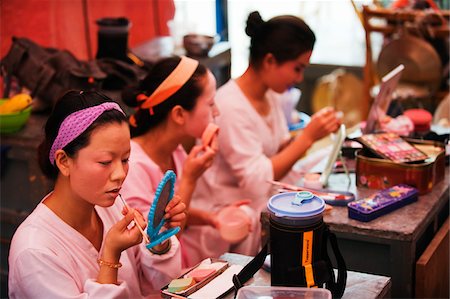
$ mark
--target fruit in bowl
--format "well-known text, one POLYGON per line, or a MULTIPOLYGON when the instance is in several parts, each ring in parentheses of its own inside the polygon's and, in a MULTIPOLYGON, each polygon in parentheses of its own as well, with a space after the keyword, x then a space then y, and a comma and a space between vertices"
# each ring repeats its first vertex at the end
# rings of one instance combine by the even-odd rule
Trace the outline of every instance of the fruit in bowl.
POLYGON ((32 100, 30 96, 26 94, 18 94, 8 99, 0 99, 0 133, 13 133, 19 131, 25 124, 29 118, 32 109, 31 104, 32 100))

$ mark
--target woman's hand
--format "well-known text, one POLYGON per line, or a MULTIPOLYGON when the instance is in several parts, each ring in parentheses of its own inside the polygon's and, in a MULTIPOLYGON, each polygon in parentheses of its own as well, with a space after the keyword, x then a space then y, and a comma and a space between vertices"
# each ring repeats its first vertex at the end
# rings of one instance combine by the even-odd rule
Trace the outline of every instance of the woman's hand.
MULTIPOLYGON (((242 209, 247 213, 248 219, 248 227, 250 233, 251 231, 252 233, 253 229, 251 218, 251 215, 254 215, 255 211, 249 206, 252 202, 252 200, 248 199, 241 199, 243 200, 238 200, 229 205, 232 206, 234 206, 242 209)), ((219 224, 216 220, 217 224, 216 227, 217 229, 219 228, 219 224)))
POLYGON ((337 131, 341 123, 341 121, 336 112, 332 107, 326 107, 315 113, 311 118, 311 120, 305 128, 302 135, 305 136, 302 138, 307 138, 310 143, 312 143, 324 137, 333 132, 337 131))
POLYGON ((217 213, 209 211, 193 208, 191 208, 189 212, 188 223, 186 224, 191 225, 206 225, 211 226, 218 229, 217 213))
POLYGON ((183 169, 183 179, 189 179, 194 182, 212 165, 216 152, 209 147, 206 147, 202 145, 195 145, 190 152, 185 162, 183 169))
POLYGON ((186 206, 181 200, 180 196, 176 195, 172 198, 172 199, 167 205, 165 209, 166 214, 164 216, 167 222, 166 221, 166 226, 170 228, 173 227, 181 226, 182 224, 186 218, 186 206))
MULTIPOLYGON (((115 259, 114 256, 119 257, 121 252, 129 248, 142 242, 143 237, 136 223, 130 227, 131 221, 137 221, 140 226, 145 231, 147 223, 143 216, 135 209, 127 209, 125 206, 121 213, 125 216, 114 225, 111 228, 107 233, 105 238, 105 242, 104 255, 110 255, 111 255, 111 259, 115 259)), ((104 256, 105 260, 108 257, 104 256)))

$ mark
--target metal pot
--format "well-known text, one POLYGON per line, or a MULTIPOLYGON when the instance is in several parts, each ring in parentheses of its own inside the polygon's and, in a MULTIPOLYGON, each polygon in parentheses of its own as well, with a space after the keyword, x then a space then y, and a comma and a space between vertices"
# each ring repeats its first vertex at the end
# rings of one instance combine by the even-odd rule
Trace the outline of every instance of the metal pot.
POLYGON ((442 77, 442 66, 440 58, 433 46, 425 40, 414 36, 410 34, 403 34, 403 35, 388 42, 382 49, 378 58, 377 66, 379 75, 383 76, 400 64, 404 64, 405 68, 400 81, 428 87, 431 93, 439 88, 442 77))

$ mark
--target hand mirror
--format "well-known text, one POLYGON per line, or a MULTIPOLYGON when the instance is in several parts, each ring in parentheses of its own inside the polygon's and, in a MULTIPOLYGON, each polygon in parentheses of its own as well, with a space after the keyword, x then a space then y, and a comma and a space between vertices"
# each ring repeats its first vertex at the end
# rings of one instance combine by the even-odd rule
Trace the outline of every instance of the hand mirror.
POLYGON ((161 229, 166 222, 166 219, 164 219, 165 209, 167 205, 173 197, 174 193, 174 187, 176 179, 176 176, 174 172, 170 170, 168 170, 159 184, 155 194, 154 200, 149 212, 148 216, 148 220, 147 233, 150 238, 150 243, 146 245, 147 248, 151 248, 161 243, 172 236, 176 234, 180 231, 180 227, 171 228, 160 233, 161 229))

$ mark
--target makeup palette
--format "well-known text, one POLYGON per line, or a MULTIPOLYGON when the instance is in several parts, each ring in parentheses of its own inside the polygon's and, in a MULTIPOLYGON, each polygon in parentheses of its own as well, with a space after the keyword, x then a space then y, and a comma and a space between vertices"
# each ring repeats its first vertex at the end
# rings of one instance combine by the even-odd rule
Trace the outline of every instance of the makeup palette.
POLYGON ((187 298, 207 285, 213 280, 222 275, 226 270, 230 268, 228 262, 219 259, 211 258, 207 258, 184 274, 173 280, 167 285, 161 289, 163 298, 187 298))
POLYGON ((379 157, 387 159, 397 163, 421 162, 427 159, 429 155, 427 155, 402 138, 398 135, 394 133, 380 133, 376 134, 365 134, 358 138, 361 143, 379 157))
POLYGON ((187 274, 186 277, 191 277, 197 282, 199 282, 203 280, 210 275, 211 275, 216 272, 216 270, 212 268, 208 269, 207 268, 203 269, 199 269, 197 268, 187 274))
POLYGON ((176 279, 172 280, 168 286, 168 291, 171 292, 179 292, 184 290, 194 285, 197 282, 191 277, 187 277, 189 278, 184 278, 176 279))

